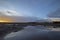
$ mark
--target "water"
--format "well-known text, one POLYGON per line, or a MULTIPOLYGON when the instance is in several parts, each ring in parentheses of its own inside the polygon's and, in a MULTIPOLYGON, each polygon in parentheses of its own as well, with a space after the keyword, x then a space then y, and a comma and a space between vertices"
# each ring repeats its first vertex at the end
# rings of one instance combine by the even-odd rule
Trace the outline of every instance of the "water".
POLYGON ((33 39, 39 40, 37 39, 44 40, 60 40, 60 31, 53 31, 50 29, 48 29, 43 26, 39 27, 40 26, 28 26, 26 27, 22 30, 15 33, 12 33, 6 36, 5 39, 6 40, 35 40, 33 39))

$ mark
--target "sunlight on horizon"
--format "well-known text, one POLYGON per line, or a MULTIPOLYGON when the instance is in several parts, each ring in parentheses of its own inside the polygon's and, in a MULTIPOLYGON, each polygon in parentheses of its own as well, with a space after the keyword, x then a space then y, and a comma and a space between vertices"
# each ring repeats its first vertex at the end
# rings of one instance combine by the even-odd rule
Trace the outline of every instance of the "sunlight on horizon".
POLYGON ((11 18, 1 17, 0 18, 0 22, 12 22, 13 20, 11 18))
POLYGON ((10 22, 8 21, 0 20, 0 22, 10 22))

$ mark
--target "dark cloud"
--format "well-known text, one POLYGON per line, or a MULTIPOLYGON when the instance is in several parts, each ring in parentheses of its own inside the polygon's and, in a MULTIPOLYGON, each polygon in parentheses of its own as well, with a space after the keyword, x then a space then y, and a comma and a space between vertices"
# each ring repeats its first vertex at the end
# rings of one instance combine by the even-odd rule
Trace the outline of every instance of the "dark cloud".
POLYGON ((60 8, 55 11, 48 14, 48 17, 51 18, 60 18, 60 8))
POLYGON ((30 17, 18 16, 11 16, 10 19, 16 20, 12 22, 32 22, 38 20, 38 19, 34 17, 30 17))

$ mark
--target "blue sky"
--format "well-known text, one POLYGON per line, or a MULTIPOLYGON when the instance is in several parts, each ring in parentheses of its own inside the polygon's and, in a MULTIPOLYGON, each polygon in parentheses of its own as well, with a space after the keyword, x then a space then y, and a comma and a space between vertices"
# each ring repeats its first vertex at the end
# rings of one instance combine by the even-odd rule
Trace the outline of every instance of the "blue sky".
POLYGON ((60 8, 60 0, 0 0, 0 9, 5 9, 14 10, 18 12, 19 14, 16 16, 21 15, 26 16, 30 16, 33 17, 31 16, 41 18, 46 18, 48 16, 46 15, 52 12, 53 12, 59 8, 60 8))

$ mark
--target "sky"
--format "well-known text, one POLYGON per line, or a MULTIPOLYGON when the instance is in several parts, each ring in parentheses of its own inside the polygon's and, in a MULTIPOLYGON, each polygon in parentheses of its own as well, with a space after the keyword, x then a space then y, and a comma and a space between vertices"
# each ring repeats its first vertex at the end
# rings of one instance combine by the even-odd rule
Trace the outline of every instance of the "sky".
MULTIPOLYGON (((16 12, 18 14, 15 16, 26 16, 29 17, 27 16, 34 17, 43 18, 47 18, 47 15, 50 13, 55 11, 60 8, 60 0, 0 0, 0 10, 3 10, 1 11, 6 10, 10 10, 16 12)), ((15 14, 14 13, 14 15, 15 15, 15 14)))

